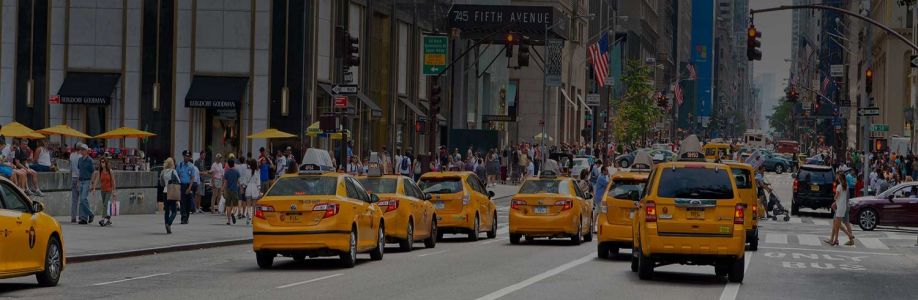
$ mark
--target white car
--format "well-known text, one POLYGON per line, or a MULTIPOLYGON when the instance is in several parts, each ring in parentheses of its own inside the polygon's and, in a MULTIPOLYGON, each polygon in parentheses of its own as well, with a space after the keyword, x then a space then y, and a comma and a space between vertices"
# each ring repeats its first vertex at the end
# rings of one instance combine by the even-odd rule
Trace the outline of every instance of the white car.
POLYGON ((590 163, 589 158, 575 158, 573 162, 573 165, 571 169, 571 177, 578 179, 581 172, 585 169, 589 170, 591 166, 590 167, 590 163))

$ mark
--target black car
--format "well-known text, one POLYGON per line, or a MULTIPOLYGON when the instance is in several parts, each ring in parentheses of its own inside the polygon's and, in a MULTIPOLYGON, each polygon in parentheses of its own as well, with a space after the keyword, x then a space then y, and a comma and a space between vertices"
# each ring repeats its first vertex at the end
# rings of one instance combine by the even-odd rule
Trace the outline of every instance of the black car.
POLYGON ((833 188, 834 176, 833 168, 826 166, 806 164, 801 166, 798 173, 794 174, 792 209, 792 214, 797 215, 800 208, 821 209, 829 209, 834 201, 834 192, 833 188))

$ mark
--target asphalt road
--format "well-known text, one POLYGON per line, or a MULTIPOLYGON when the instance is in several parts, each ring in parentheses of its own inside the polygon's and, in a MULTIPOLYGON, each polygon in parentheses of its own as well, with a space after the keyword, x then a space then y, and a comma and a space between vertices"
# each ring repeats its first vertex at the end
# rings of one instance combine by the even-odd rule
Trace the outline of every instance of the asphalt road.
MULTIPOLYGON (((918 293, 918 285, 912 284, 918 263, 918 250, 915 246, 916 230, 884 229, 868 233, 855 230, 858 242, 855 246, 832 247, 821 244, 831 229, 826 214, 815 212, 783 222, 768 221, 762 224, 762 242, 758 252, 747 252, 747 272, 744 284, 730 284, 713 276, 713 267, 687 266, 667 266, 659 268, 655 280, 641 281, 630 271, 628 250, 613 260, 596 259, 596 242, 573 247, 560 239, 510 246, 505 232, 507 198, 496 201, 502 209, 498 239, 468 242, 463 238, 450 238, 433 249, 422 249, 400 254, 391 244, 383 261, 370 261, 368 255, 361 255, 358 267, 342 270, 332 259, 315 259, 301 264, 280 257, 272 270, 259 270, 250 246, 238 246, 75 264, 69 266, 57 288, 37 288, 32 277, 0 280, 0 297, 40 299, 185 299, 189 298, 210 299, 293 298, 304 299, 655 299, 909 299, 918 293)), ((785 204, 789 204, 789 182, 782 176, 769 175, 785 204)))

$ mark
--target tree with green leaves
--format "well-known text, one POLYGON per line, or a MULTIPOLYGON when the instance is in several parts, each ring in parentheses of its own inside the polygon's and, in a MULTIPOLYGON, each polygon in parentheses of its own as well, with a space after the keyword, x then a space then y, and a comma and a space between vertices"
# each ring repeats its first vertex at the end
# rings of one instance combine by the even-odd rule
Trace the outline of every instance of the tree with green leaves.
POLYGON ((768 121, 770 126, 774 132, 780 132, 786 136, 792 132, 794 124, 793 120, 794 114, 795 103, 786 100, 786 98, 781 98, 779 101, 780 104, 774 107, 774 111, 771 116, 768 117, 768 121))
POLYGON ((622 98, 615 101, 614 108, 615 113, 612 120, 614 127, 613 133, 619 144, 634 146, 643 145, 653 128, 653 124, 662 116, 662 112, 651 99, 654 91, 650 68, 635 60, 630 60, 622 77, 622 82, 626 89, 622 98))

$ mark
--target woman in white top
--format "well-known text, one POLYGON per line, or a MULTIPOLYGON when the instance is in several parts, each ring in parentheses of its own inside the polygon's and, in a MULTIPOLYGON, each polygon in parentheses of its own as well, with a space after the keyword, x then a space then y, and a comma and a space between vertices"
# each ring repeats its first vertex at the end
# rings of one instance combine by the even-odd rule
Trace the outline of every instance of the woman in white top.
POLYGON ((251 219, 251 213, 250 208, 254 208, 256 201, 260 198, 261 194, 260 188, 261 186, 260 174, 259 176, 257 161, 253 159, 249 159, 248 163, 249 175, 245 182, 245 202, 249 204, 248 206, 244 207, 244 214, 246 218, 246 224, 248 225, 251 219))
POLYGON ((223 181, 224 167, 223 159, 221 154, 217 153, 214 161, 210 169, 211 179, 212 194, 211 205, 211 210, 212 214, 218 214, 221 212, 218 211, 220 195, 218 191, 222 190, 223 181))
POLYGON ((834 219, 832 231, 829 240, 823 241, 829 245, 836 246, 839 244, 838 240, 839 230, 843 231, 848 236, 849 240, 845 245, 851 246, 855 245, 853 233, 849 222, 848 187, 847 181, 842 173, 837 173, 835 183, 836 187, 835 192, 835 201, 832 205, 832 209, 834 210, 834 219))
POLYGON ((245 160, 244 158, 240 158, 238 162, 235 167, 240 174, 240 198, 239 211, 234 212, 237 219, 246 219, 248 225, 250 221, 247 217, 248 199, 247 195, 248 185, 252 177, 258 177, 253 175, 253 171, 245 160))
POLYGON ((38 147, 35 151, 33 159, 36 163, 31 164, 29 167, 37 172, 50 172, 52 167, 51 156, 50 152, 47 150, 45 141, 41 139, 38 143, 38 147))

